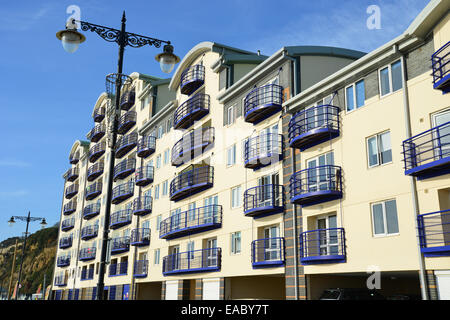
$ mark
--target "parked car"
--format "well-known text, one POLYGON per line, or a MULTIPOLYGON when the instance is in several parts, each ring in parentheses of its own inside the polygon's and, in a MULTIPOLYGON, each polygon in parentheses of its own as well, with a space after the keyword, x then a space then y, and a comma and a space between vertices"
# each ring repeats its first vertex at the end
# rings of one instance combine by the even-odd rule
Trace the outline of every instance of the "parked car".
POLYGON ((385 297, 381 295, 378 291, 361 288, 333 288, 331 289, 325 289, 321 296, 319 300, 385 300, 385 297))

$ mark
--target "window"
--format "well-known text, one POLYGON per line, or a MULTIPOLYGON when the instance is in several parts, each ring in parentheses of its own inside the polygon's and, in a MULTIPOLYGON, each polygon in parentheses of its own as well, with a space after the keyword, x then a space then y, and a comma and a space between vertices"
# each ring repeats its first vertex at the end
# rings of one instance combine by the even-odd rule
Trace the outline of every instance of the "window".
POLYGON ((359 108, 363 106, 365 102, 365 89, 364 80, 361 80, 349 86, 345 89, 346 107, 347 112, 349 112, 355 109, 359 108))
POLYGON ((164 157, 163 164, 165 165, 169 163, 169 149, 166 149, 164 152, 164 157))
POLYGON ((162 193, 163 196, 166 196, 168 193, 168 180, 167 180, 163 182, 162 193))
POLYGON ((159 154, 156 159, 156 167, 158 170, 161 166, 161 154, 159 154))
POLYGON ((155 265, 159 264, 160 256, 160 249, 158 248, 159 249, 155 249, 154 254, 154 263, 155 265))
POLYGON ((190 259, 193 259, 194 257, 194 252, 192 251, 196 250, 194 248, 194 241, 189 241, 191 242, 188 242, 187 246, 187 250, 189 253, 190 259))
POLYGON ((160 230, 161 219, 161 215, 158 215, 157 217, 157 221, 156 230, 160 230))
POLYGON ((389 131, 367 138, 368 161, 369 167, 373 167, 387 163, 392 162, 392 154, 390 137, 390 133, 389 131))
POLYGON ((231 208, 236 208, 241 206, 242 205, 241 196, 241 186, 237 186, 237 187, 232 188, 231 193, 231 208))
POLYGON ((239 231, 231 234, 231 253, 233 254, 237 254, 241 252, 241 232, 239 231))
POLYGON ((158 129, 158 133, 157 131, 158 136, 157 137, 158 139, 162 138, 162 137, 164 133, 164 128, 163 126, 159 126, 158 129))
POLYGON ((372 204, 372 214, 373 234, 376 236, 380 236, 399 233, 399 229, 398 222, 396 204, 396 200, 390 200, 386 201, 372 204))
POLYGON ((380 95, 383 96, 396 91, 402 88, 402 82, 403 78, 401 60, 397 60, 397 61, 379 70, 380 91, 380 95))
POLYGON ((155 200, 159 199, 159 195, 160 185, 156 185, 155 188, 155 192, 154 196, 155 200))
POLYGON ((236 118, 236 105, 231 105, 233 106, 228 107, 227 114, 227 125, 230 125, 234 123, 236 118))
POLYGON ((234 145, 228 148, 227 151, 227 166, 231 166, 235 164, 236 162, 236 144, 234 144, 234 145))
POLYGON ((143 222, 142 224, 142 228, 146 229, 150 229, 150 221, 146 220, 148 221, 143 222))

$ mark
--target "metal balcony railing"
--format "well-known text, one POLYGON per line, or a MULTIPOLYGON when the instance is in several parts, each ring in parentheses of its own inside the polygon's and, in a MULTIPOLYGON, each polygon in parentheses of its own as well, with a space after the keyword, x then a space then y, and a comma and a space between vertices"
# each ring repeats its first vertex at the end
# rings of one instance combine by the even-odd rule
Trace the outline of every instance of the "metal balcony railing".
POLYGON ((79 174, 79 172, 78 168, 74 167, 75 168, 70 168, 66 173, 67 181, 73 182, 74 181, 78 178, 79 174))
POLYGON ((123 110, 128 110, 134 105, 135 101, 135 89, 133 88, 130 90, 122 92, 120 100, 120 108, 123 110))
POLYGON ((62 221, 61 226, 61 230, 64 231, 68 231, 74 228, 75 223, 75 219, 73 218, 69 219, 66 219, 62 221))
POLYGON ((128 176, 135 171, 136 167, 136 159, 134 158, 129 158, 131 159, 126 159, 122 161, 114 167, 114 171, 113 175, 114 181, 118 180, 119 179, 123 179, 128 176))
POLYGON ((435 257, 450 256, 450 209, 418 215, 418 223, 420 247, 425 257, 435 257))
POLYGON ((131 232, 130 244, 134 246, 144 246, 149 245, 150 241, 150 237, 151 233, 150 228, 136 228, 138 229, 133 229, 131 232))
POLYGON ((342 171, 341 167, 332 165, 325 165, 310 168, 299 171, 293 174, 290 179, 290 199, 292 203, 299 204, 303 206, 307 206, 342 198, 342 171))
POLYGON ((184 135, 173 147, 171 153, 171 164, 178 167, 179 166, 190 161, 205 152, 213 146, 215 136, 213 127, 208 127, 194 130, 184 135))
POLYGON ((117 186, 113 188, 112 195, 112 203, 114 204, 118 204, 129 198, 133 196, 134 192, 134 184, 133 180, 131 180, 127 182, 117 186))
POLYGON ((168 255, 163 258, 163 275, 192 272, 202 272, 219 271, 221 267, 221 248, 209 248, 207 249, 203 249, 190 251, 168 255))
POLYGON ((252 252, 252 265, 254 268, 261 267, 272 267, 284 265, 285 261, 285 241, 283 237, 275 237, 273 238, 258 239, 253 241, 251 246, 252 252))
POLYGON ((70 259, 71 259, 70 255, 66 255, 68 256, 61 256, 57 258, 57 267, 65 267, 70 265, 70 259))
POLYGON ((205 80, 205 68, 202 64, 198 64, 189 67, 184 70, 181 75, 180 80, 180 89, 181 93, 186 95, 190 95, 194 92, 200 87, 202 86, 205 80))
POLYGON ((79 158, 80 156, 79 152, 75 152, 77 153, 71 154, 69 156, 69 160, 70 164, 77 164, 79 162, 79 158))
POLYGON ((100 180, 93 183, 86 187, 85 196, 86 200, 90 200, 94 199, 102 193, 102 181, 100 180))
POLYGON ((137 114, 135 111, 129 111, 122 115, 119 119, 117 132, 120 134, 124 134, 127 132, 136 124, 137 114))
POLYGON ((284 193, 284 187, 281 185, 269 184, 250 188, 244 192, 244 214, 248 216, 267 216, 267 215, 279 213, 284 211, 285 204, 284 193))
POLYGON ((118 140, 116 144, 115 153, 115 158, 121 158, 130 151, 134 148, 136 147, 138 138, 138 133, 136 132, 129 133, 131 134, 121 136, 118 140))
POLYGON ((65 194, 65 198, 67 199, 71 199, 73 197, 78 193, 78 189, 79 185, 77 184, 72 184, 66 188, 65 194))
POLYGON ((105 117, 105 107, 99 107, 94 110, 94 112, 93 117, 95 122, 101 122, 105 117))
POLYGON ((88 181, 92 181, 94 180, 104 172, 104 163, 105 162, 101 161, 99 162, 98 162, 89 167, 87 173, 87 179, 88 181))
POLYGON ((403 141, 403 150, 405 170, 405 175, 415 176, 420 180, 446 174, 450 172, 450 122, 448 122, 430 129, 403 141))
POLYGON ((133 273, 134 277, 140 278, 145 277, 148 275, 148 260, 136 260, 134 266, 134 271, 133 273))
POLYGON ((302 264, 314 264, 337 263, 346 262, 346 254, 345 233, 343 228, 330 228, 326 229, 321 229, 303 232, 300 236, 300 260, 302 264))
POLYGON ((128 236, 123 236, 125 237, 120 237, 112 239, 111 246, 111 254, 117 254, 121 253, 126 252, 129 250, 130 242, 130 237, 128 236))
POLYGON ((101 142, 96 144, 92 147, 90 149, 88 155, 89 162, 93 163, 97 161, 105 152, 106 150, 106 145, 105 141, 103 141, 101 142))
POLYGON ((213 229, 221 227, 223 210, 221 205, 208 205, 210 206, 205 206, 188 210, 177 214, 173 214, 172 216, 161 221, 160 226, 160 233, 159 237, 165 239, 171 239, 199 232, 207 231, 213 229))
POLYGON ((281 86, 273 84, 268 84, 254 89, 249 93, 247 95, 244 100, 244 120, 251 123, 256 124, 263 120, 268 118, 276 113, 280 112, 282 108, 283 96, 283 89, 281 86))
POLYGON ((90 131, 88 135, 88 139, 92 142, 98 142, 106 133, 106 128, 105 124, 101 123, 94 126, 94 128, 90 131))
POLYGON ((68 276, 69 275, 65 274, 61 275, 55 276, 54 282, 55 286, 59 286, 59 287, 68 285, 67 284, 68 276))
POLYGON ((255 170, 278 162, 283 159, 283 137, 281 134, 273 133, 264 133, 266 134, 261 134, 255 137, 252 137, 246 140, 244 146, 244 166, 247 168, 251 168, 255 170))
POLYGON ((82 261, 87 261, 95 259, 96 253, 96 247, 85 247, 87 248, 82 248, 79 252, 79 260, 82 261))
POLYGON ((83 211, 83 218, 87 220, 88 220, 96 216, 100 213, 101 204, 99 202, 97 203, 90 204, 86 206, 85 207, 83 211))
POLYGON ((143 216, 151 213, 152 211, 152 197, 150 196, 141 196, 134 199, 132 205, 132 211, 134 215, 143 216))
POLYGON ((154 136, 144 136, 139 139, 137 146, 137 156, 140 157, 145 158, 154 153, 156 148, 156 137, 154 136))
POLYGON ((71 202, 66 203, 63 207, 63 214, 65 215, 69 215, 76 211, 77 206, 77 202, 73 200, 69 201, 71 202))
POLYGON ((73 238, 73 236, 71 235, 68 237, 62 237, 59 242, 59 247, 60 249, 64 249, 68 248, 72 246, 73 238))
POLYGON ((128 261, 123 262, 114 264, 110 264, 109 269, 109 276, 118 276, 127 275, 128 271, 128 261))
POLYGON ((154 167, 149 165, 145 165, 136 169, 135 176, 135 184, 138 186, 142 186, 140 187, 146 186, 153 182, 154 178, 154 167))
POLYGON ((332 105, 326 104, 328 105, 321 105, 308 108, 296 113, 289 122, 288 133, 290 147, 294 148, 298 148, 302 151, 314 146, 330 140, 339 136, 340 132, 340 120, 339 116, 340 108, 332 105))
POLYGON ((121 210, 113 213, 110 217, 110 227, 111 229, 115 229, 131 223, 132 217, 132 210, 130 209, 124 209, 126 210, 121 210))
POLYGON ((174 113, 173 120, 174 118, 174 129, 186 129, 190 127, 195 121, 199 120, 203 117, 209 113, 210 103, 210 95, 202 93, 197 93, 179 106, 177 108, 174 113))
POLYGON ((79 279, 83 281, 86 280, 92 280, 94 277, 94 268, 91 268, 87 269, 83 269, 81 273, 81 278, 79 279))
POLYGON ((91 226, 86 226, 81 229, 81 239, 84 240, 88 240, 93 238, 97 236, 99 227, 98 225, 89 225, 91 226))
POLYGON ((212 166, 206 165, 207 166, 197 167, 179 174, 171 181, 170 188, 170 200, 174 201, 178 201, 188 197, 194 194, 204 190, 213 186, 214 176, 214 169, 212 166))
POLYGON ((432 66, 433 84, 434 89, 439 89, 446 93, 450 92, 450 41, 443 46, 434 53, 431 58, 432 62, 432 66))

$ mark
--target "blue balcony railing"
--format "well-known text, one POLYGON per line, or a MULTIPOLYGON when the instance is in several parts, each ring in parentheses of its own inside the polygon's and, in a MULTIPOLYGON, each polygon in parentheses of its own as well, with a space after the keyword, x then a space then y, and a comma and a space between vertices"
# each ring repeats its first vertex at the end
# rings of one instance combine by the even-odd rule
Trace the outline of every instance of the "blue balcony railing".
POLYGON ((114 181, 118 180, 119 179, 123 179, 131 174, 135 171, 136 165, 136 159, 134 158, 129 158, 131 159, 126 159, 122 161, 114 167, 114 171, 113 175, 114 181))
POLYGON ((134 277, 138 278, 142 278, 147 276, 148 274, 148 260, 136 260, 134 266, 134 271, 133 273, 134 277))
POLYGON ((189 67, 184 70, 181 75, 180 80, 180 89, 181 93, 186 95, 190 95, 203 85, 205 80, 205 66, 198 64, 189 67))
POLYGON ((320 203, 334 200, 342 198, 342 180, 341 167, 332 165, 325 165, 306 169, 299 171, 293 174, 290 179, 290 198, 291 203, 299 204, 303 206, 308 206, 320 203))
POLYGON ((97 225, 89 225, 91 226, 86 226, 81 229, 81 239, 84 240, 88 240, 97 237, 98 233, 99 226, 97 225))
POLYGON ((103 141, 101 142, 96 144, 92 147, 90 149, 88 155, 89 162, 93 163, 97 161, 105 152, 106 150, 106 145, 105 141, 103 141))
POLYGON ((443 94, 450 92, 450 41, 449 41, 432 55, 432 65, 433 73, 432 71, 433 79, 433 85, 434 89, 442 90, 443 94))
POLYGON ((79 172, 78 168, 74 167, 72 168, 70 168, 66 173, 67 181, 73 182, 74 181, 78 178, 79 174, 79 172))
POLYGON ((432 128, 428 130, 403 141, 403 150, 405 170, 405 175, 409 175, 417 177, 420 180, 450 173, 450 121, 441 125, 432 128))
POLYGON ((73 200, 67 203, 63 206, 63 214, 65 215, 69 215, 76 211, 77 206, 77 202, 73 200))
POLYGON ((190 251, 168 255, 163 258, 163 275, 167 275, 192 272, 204 272, 219 271, 221 267, 221 248, 210 248, 204 249, 190 251))
POLYGON ((104 172, 104 163, 105 162, 102 161, 98 162, 89 167, 87 173, 87 180, 89 181, 93 181, 104 172))
POLYGON ((133 246, 145 246, 150 244, 150 234, 151 236, 150 228, 136 228, 138 229, 133 229, 131 232, 130 244, 133 246))
POLYGON ((116 144, 115 153, 115 158, 121 158, 130 151, 134 148, 136 147, 138 138, 138 133, 136 132, 129 133, 131 134, 121 136, 118 140, 116 144))
POLYGON ((340 110, 338 107, 330 105, 320 105, 305 109, 295 114, 290 120, 288 129, 289 143, 291 148, 298 148, 302 151, 314 146, 330 140, 339 136, 340 132, 340 123, 339 114, 340 110))
POLYGON ((59 248, 61 249, 65 249, 71 247, 73 242, 73 237, 72 235, 68 237, 62 237, 59 242, 59 248))
POLYGON ((186 129, 190 127, 195 121, 199 120, 205 116, 209 113, 210 101, 210 96, 206 94, 201 93, 197 93, 183 103, 175 110, 173 118, 174 120, 174 129, 186 129))
POLYGON ((79 252, 79 260, 82 261, 87 261, 95 259, 96 253, 96 247, 85 247, 87 248, 82 248, 79 252))
POLYGON ((200 167, 197 167, 179 174, 171 181, 170 188, 170 201, 178 201, 186 198, 192 195, 212 187, 214 178, 214 168, 208 165, 200 167))
POLYGON ((129 251, 130 243, 130 237, 128 236, 123 236, 125 237, 120 237, 112 239, 111 246, 111 255, 118 254, 129 251))
POLYGON ((105 117, 105 107, 99 107, 95 109, 93 114, 94 122, 101 122, 105 117))
POLYGON ((244 214, 248 216, 259 217, 265 216, 278 213, 283 212, 285 204, 284 187, 281 185, 270 184, 254 187, 249 189, 244 192, 244 214))
POLYGON ((246 140, 244 146, 244 166, 247 168, 251 168, 255 170, 275 163, 283 159, 283 137, 281 134, 271 133, 264 133, 266 134, 261 134, 255 137, 252 137, 246 140))
POLYGON ((191 234, 202 232, 221 227, 223 210, 221 205, 210 205, 192 209, 172 215, 172 216, 161 221, 160 226, 160 233, 159 237, 163 239, 172 239, 185 236, 191 234))
POLYGON ((69 155, 69 163, 72 164, 77 164, 79 161, 80 156, 79 152, 75 152, 75 153, 69 155))
POLYGON ((128 271, 128 261, 124 261, 124 262, 114 264, 110 264, 109 269, 109 276, 118 276, 127 275, 128 271))
POLYGON ((122 226, 130 224, 132 220, 132 210, 130 209, 124 209, 126 210, 121 210, 113 213, 110 217, 110 228, 112 229, 116 229, 122 227, 122 226))
POLYGON ((88 268, 90 269, 84 268, 86 269, 82 269, 81 276, 80 280, 84 281, 85 280, 92 280, 94 277, 94 268, 88 268))
POLYGON ((57 267, 65 267, 70 265, 70 259, 71 259, 70 255, 66 255, 68 256, 61 256, 57 258, 57 267))
POLYGON ((142 187, 146 186, 153 182, 154 178, 154 167, 149 165, 145 165, 137 169, 135 173, 135 184, 142 187))
POLYGON ((133 196, 134 192, 134 182, 131 180, 127 182, 117 186, 113 188, 112 195, 112 203, 114 204, 118 204, 129 198, 133 196))
POLYGON ((79 185, 77 184, 73 184, 69 186, 68 186, 65 191, 65 197, 66 199, 70 199, 74 197, 78 192, 78 189, 79 185))
POLYGON ((248 93, 244 100, 244 120, 251 123, 256 124, 268 118, 276 113, 280 112, 282 108, 283 96, 283 89, 280 85, 270 84, 253 89, 250 93, 248 93))
POLYGON ((61 230, 66 232, 74 228, 75 223, 75 219, 73 218, 69 218, 71 219, 66 219, 62 221, 61 226, 61 230))
POLYGON ((86 200, 90 200, 94 199, 102 193, 102 181, 100 180, 98 181, 93 183, 86 187, 85 196, 86 200))
POLYGON ((83 218, 86 220, 88 220, 96 216, 100 213, 101 204, 99 202, 97 203, 90 204, 86 206, 85 207, 83 211, 83 218))
POLYGON ((343 228, 331 228, 327 229, 321 229, 303 232, 300 236, 300 262, 305 265, 310 264, 315 264, 338 263, 346 262, 346 252, 345 233, 343 228))
POLYGON ((423 214, 418 216, 418 223, 420 246, 421 250, 425 257, 435 257, 450 256, 450 210, 445 210, 423 214))
POLYGON ((106 128, 105 124, 98 124, 94 126, 94 127, 88 134, 88 139, 92 142, 97 142, 104 136, 106 132, 106 128))
POLYGON ((62 287, 67 285, 68 275, 66 274, 60 274, 62 275, 55 276, 54 282, 55 286, 62 287))
POLYGON ((154 136, 143 136, 145 137, 141 137, 138 141, 137 148, 137 155, 138 157, 145 158, 154 153, 156 149, 156 137, 154 136))
POLYGON ((129 111, 123 115, 119 118, 117 132, 120 134, 124 134, 128 132, 136 123, 137 112, 133 111, 129 111))
POLYGON ((280 266, 284 265, 285 261, 285 242, 284 238, 280 237, 275 237, 273 238, 258 239, 253 241, 251 246, 252 252, 252 264, 253 268, 264 267, 273 267, 280 266))
POLYGON ((210 127, 208 128, 202 128, 194 130, 184 135, 173 147, 171 153, 171 164, 178 167, 179 166, 190 161, 196 157, 202 154, 212 147, 214 143, 214 128, 210 127))
POLYGON ((135 101, 135 90, 133 87, 132 89, 122 92, 119 105, 122 110, 128 110, 134 105, 135 101))

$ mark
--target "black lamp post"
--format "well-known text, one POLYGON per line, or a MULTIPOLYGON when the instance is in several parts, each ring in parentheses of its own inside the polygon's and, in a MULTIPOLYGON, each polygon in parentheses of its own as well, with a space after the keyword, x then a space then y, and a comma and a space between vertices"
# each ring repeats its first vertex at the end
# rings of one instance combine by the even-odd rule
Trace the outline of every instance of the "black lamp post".
POLYGON ((66 25, 66 29, 57 32, 56 37, 61 40, 63 46, 66 51, 71 53, 76 51, 80 43, 85 42, 85 36, 77 31, 77 23, 81 25, 81 30, 86 31, 96 32, 100 37, 109 42, 115 42, 119 45, 118 68, 117 74, 112 74, 107 77, 107 82, 112 82, 115 86, 115 107, 112 130, 111 145, 110 144, 111 152, 109 163, 109 167, 107 193, 107 201, 105 211, 105 220, 100 261, 99 276, 97 287, 97 300, 103 300, 104 281, 104 277, 108 244, 109 225, 112 195, 113 178, 113 174, 115 158, 115 149, 117 137, 118 120, 120 115, 120 93, 123 82, 128 77, 122 74, 124 50, 126 46, 137 48, 147 45, 154 46, 158 49, 164 42, 163 52, 154 57, 160 64, 161 70, 166 73, 170 73, 173 69, 175 64, 179 62, 180 58, 173 53, 173 47, 170 42, 136 34, 125 31, 126 25, 125 10, 122 17, 121 30, 111 28, 73 19, 66 25))
POLYGON ((8 222, 11 227, 16 221, 15 220, 15 219, 23 221, 26 221, 26 228, 23 247, 22 250, 22 255, 21 260, 18 277, 17 284, 17 289, 15 299, 16 301, 18 298, 20 289, 21 285, 20 285, 22 269, 24 258, 26 247, 26 240, 27 242, 28 232, 29 222, 36 221, 41 221, 41 227, 44 228, 47 224, 45 220, 45 218, 35 217, 31 217, 29 211, 27 216, 12 216, 8 222))

